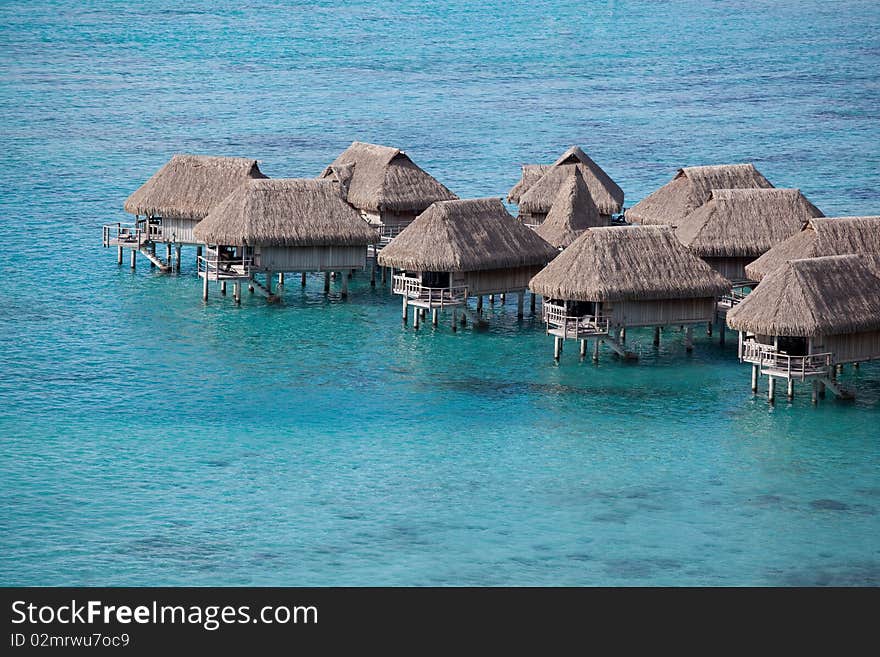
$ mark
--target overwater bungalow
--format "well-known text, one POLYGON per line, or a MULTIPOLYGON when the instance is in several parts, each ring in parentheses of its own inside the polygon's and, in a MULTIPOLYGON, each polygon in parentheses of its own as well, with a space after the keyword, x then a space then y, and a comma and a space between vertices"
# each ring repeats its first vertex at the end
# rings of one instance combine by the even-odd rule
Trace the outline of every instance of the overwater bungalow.
POLYGON ((117 246, 117 263, 122 264, 123 247, 131 249, 131 267, 135 268, 137 252, 141 253, 162 270, 180 269, 181 245, 200 245, 194 234, 194 227, 219 203, 248 180, 266 178, 259 168, 256 160, 245 158, 176 154, 125 201, 124 210, 136 216, 133 223, 108 224, 103 227, 103 242, 105 247, 117 246), (164 261, 156 255, 156 243, 164 243, 167 247, 164 261), (172 246, 176 247, 176 261, 172 262, 172 246))
POLYGON ((554 358, 559 358, 563 343, 567 339, 579 340, 581 357, 586 355, 588 340, 595 340, 593 358, 598 361, 600 343, 604 342, 622 357, 635 357, 625 346, 627 327, 654 326, 654 344, 659 346, 660 326, 686 326, 686 350, 692 350, 692 325, 707 323, 713 319, 717 297, 730 291, 730 282, 689 251, 676 237, 673 228, 665 226, 614 226, 588 229, 532 280, 529 287, 534 292, 544 296, 543 317, 549 334, 554 336, 554 358))
POLYGON ((338 181, 346 191, 348 202, 358 210, 366 221, 377 228, 386 242, 394 237, 434 202, 457 199, 456 195, 433 177, 414 163, 406 153, 396 148, 355 141, 324 170, 319 178, 329 178, 338 181))
POLYGON ((626 221, 643 225, 678 225, 685 217, 707 201, 713 189, 769 188, 774 186, 750 163, 744 164, 685 167, 679 170, 670 182, 655 191, 626 211, 626 221))
POLYGON ((594 202, 581 172, 577 167, 570 167, 569 172, 559 188, 550 210, 543 222, 533 230, 552 245, 560 249, 567 247, 587 228, 608 225, 607 216, 600 214, 594 202))
POLYGON ((378 235, 343 198, 339 183, 331 180, 305 179, 254 179, 241 186, 210 211, 194 230, 195 239, 207 245, 206 255, 199 259, 199 274, 203 281, 203 299, 207 300, 209 281, 219 282, 221 294, 225 294, 227 281, 232 281, 234 301, 241 302, 241 281, 246 281, 251 291, 257 290, 271 301, 277 298, 273 285, 273 273, 279 273, 279 284, 283 283, 283 273, 301 272, 303 287, 306 282, 306 272, 325 271, 324 290, 329 292, 330 272, 342 272, 342 297, 347 296, 348 272, 365 266, 367 246, 378 241, 378 235), (256 274, 264 274, 263 284, 255 278, 256 274))
POLYGON ((739 356, 741 361, 752 364, 751 390, 757 393, 759 376, 768 376, 768 398, 774 400, 776 378, 786 381, 788 399, 793 398, 795 381, 811 381, 813 402, 829 387, 837 396, 850 396, 836 381, 836 372, 842 364, 880 358, 880 255, 845 255, 789 260, 766 275, 756 289, 726 315, 728 325, 739 332, 739 356))
POLYGON ((855 217, 813 218, 798 232, 769 250, 759 258, 745 267, 746 276, 755 281, 761 281, 768 274, 790 260, 825 256, 867 253, 880 254, 880 216, 861 216, 855 217))
POLYGON ((456 322, 456 309, 468 314, 467 297, 477 297, 477 314, 481 313, 483 296, 516 293, 518 297, 518 316, 523 317, 523 298, 530 279, 559 252, 530 229, 524 226, 509 214, 499 199, 487 198, 435 202, 379 253, 379 265, 400 270, 393 278, 393 292, 403 297, 403 320, 407 322, 408 306, 414 309, 413 325, 418 328, 421 312, 432 310, 432 324, 437 326, 439 310, 448 307, 453 310, 453 327, 456 322))
POLYGON ((528 164, 524 164, 521 168, 521 178, 509 191, 507 197, 508 202, 518 205, 523 194, 541 178, 552 165, 528 164))
POLYGON ((532 226, 537 226, 545 220, 556 198, 559 189, 568 178, 571 169, 575 168, 580 171, 604 224, 610 223, 611 217, 623 210, 624 194, 621 188, 611 179, 609 175, 577 146, 572 146, 549 167, 538 180, 528 186, 527 190, 521 193, 519 200, 519 217, 523 223, 532 226))

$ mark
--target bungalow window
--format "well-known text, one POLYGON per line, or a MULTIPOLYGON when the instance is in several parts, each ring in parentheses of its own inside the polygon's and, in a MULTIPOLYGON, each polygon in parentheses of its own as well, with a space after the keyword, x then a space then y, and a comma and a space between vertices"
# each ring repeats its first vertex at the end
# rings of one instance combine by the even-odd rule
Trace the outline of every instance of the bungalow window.
POLYGON ((450 272, 422 272, 421 282, 424 287, 435 288, 446 288, 450 287, 450 272))
POLYGON ((594 317, 596 314, 596 303, 591 301, 568 301, 568 311, 571 316, 581 317, 589 315, 594 317))
POLYGON ((794 356, 802 356, 807 355, 807 340, 803 337, 799 337, 779 336, 777 339, 777 351, 794 356))

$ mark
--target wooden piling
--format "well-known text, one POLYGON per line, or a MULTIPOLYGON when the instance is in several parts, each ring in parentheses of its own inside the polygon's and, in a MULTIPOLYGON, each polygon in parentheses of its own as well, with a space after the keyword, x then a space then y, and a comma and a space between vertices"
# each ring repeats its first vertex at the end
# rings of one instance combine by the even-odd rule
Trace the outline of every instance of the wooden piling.
POLYGON ((794 380, 788 377, 787 382, 787 398, 790 402, 794 397, 794 380))
POLYGON ((205 270, 203 282, 202 298, 204 302, 207 302, 208 298, 209 283, 209 279, 208 272, 205 270))
POLYGON ((388 268, 382 266, 381 271, 381 281, 383 288, 386 284, 388 279, 387 274, 388 268))
POLYGON ((417 307, 414 307, 413 312, 413 329, 420 329, 421 313, 421 309, 417 307))
POLYGON ((481 295, 477 297, 476 311, 478 315, 481 315, 483 311, 483 296, 481 295))
POLYGON ((820 399, 825 399, 826 395, 826 387, 824 383, 820 380, 819 382, 818 380, 818 395, 820 399))
POLYGON ((182 248, 179 244, 175 246, 175 269, 178 274, 181 270, 182 262, 182 248))
POLYGON ((454 306, 452 312, 452 321, 451 325, 452 327, 452 331, 455 332, 457 331, 457 310, 454 306))
POLYGON ((171 243, 166 243, 166 263, 169 268, 173 270, 172 261, 172 247, 171 243))
POLYGON ((751 391, 756 394, 758 390, 758 385, 759 369, 758 365, 752 364, 751 381, 751 391))
POLYGON ((811 403, 814 405, 818 403, 818 380, 813 379, 811 387, 811 403))
POLYGON ((554 335, 554 360, 559 362, 562 346, 562 338, 554 335))
POLYGON ((301 275, 301 287, 306 287, 306 279, 307 277, 306 272, 302 272, 301 275))
POLYGON ((279 272, 278 277, 278 285, 280 286, 284 286, 285 280, 285 276, 284 272, 279 272))
POLYGON ((341 272, 342 283, 341 292, 341 298, 348 298, 348 281, 350 276, 345 275, 345 272, 341 272))
POLYGON ((266 275, 266 279, 265 283, 268 294, 272 295, 273 279, 273 273, 271 270, 267 270, 266 275))
POLYGON ((432 327, 436 328, 438 327, 439 317, 439 311, 437 308, 433 308, 432 311, 432 327))
POLYGON ((117 250, 117 263, 118 265, 122 265, 123 261, 123 247, 118 245, 117 250))
POLYGON ((240 305, 241 301, 241 282, 237 279, 233 284, 233 296, 235 304, 240 305))
POLYGON ((219 286, 221 295, 225 296, 227 293, 227 281, 225 280, 221 280, 219 286))
POLYGON ((402 297, 402 317, 403 325, 406 326, 408 318, 408 299, 404 294, 402 297))
POLYGON ((581 340, 580 341, 580 359, 582 360, 585 358, 587 350, 587 340, 583 339, 581 340))
POLYGON ((197 245, 196 250, 196 263, 198 267, 199 260, 202 256, 203 252, 202 246, 201 245, 197 245))
POLYGON ((501 304, 502 305, 506 305, 506 293, 502 293, 500 296, 501 304))
POLYGON ((624 344, 626 341, 626 327, 621 327, 619 337, 621 344, 624 344))
POLYGON ((524 316, 524 302, 525 292, 520 290, 517 295, 517 318, 521 320, 524 316))
POLYGON ((372 288, 376 288, 376 260, 373 258, 371 266, 371 271, 370 284, 372 288))
POLYGON ((768 380, 768 400, 771 404, 775 402, 775 377, 769 375, 768 380))
POLYGON ((325 294, 329 293, 330 290, 331 272, 325 272, 324 285, 324 292, 325 294))
POLYGON ((136 268, 136 260, 137 250, 133 248, 131 249, 130 264, 130 268, 133 270, 137 269, 136 268))
MULTIPOLYGON (((151 242, 148 248, 151 255, 155 257, 156 253, 156 246, 155 242, 151 242)), ((151 258, 150 263, 150 267, 151 269, 155 269, 155 264, 151 258)))
POLYGON ((489 301, 490 305, 494 306, 495 300, 495 296, 494 294, 490 294, 489 297, 489 301))
POLYGON ((530 297, 530 315, 534 316, 536 311, 536 294, 531 292, 530 297))
POLYGON ((713 334, 713 324, 711 321, 707 322, 707 327, 706 332, 708 337, 711 337, 713 334))
POLYGON ((594 344, 594 347, 592 359, 594 363, 599 363, 600 344, 601 340, 597 337, 594 344))
POLYGON ((719 345, 725 345, 726 339, 726 322, 722 321, 719 326, 719 345))
POLYGON ((686 352, 693 352, 693 329, 692 325, 688 325, 686 329, 685 344, 686 352))
POLYGON ((653 346, 655 347, 659 347, 660 345, 660 329, 659 325, 654 327, 653 340, 653 346))

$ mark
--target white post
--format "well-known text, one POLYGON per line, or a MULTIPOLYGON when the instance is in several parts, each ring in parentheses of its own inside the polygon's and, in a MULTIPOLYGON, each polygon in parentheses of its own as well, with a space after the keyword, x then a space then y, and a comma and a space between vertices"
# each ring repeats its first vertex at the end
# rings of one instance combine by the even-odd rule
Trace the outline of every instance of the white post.
POLYGON ((432 311, 432 327, 436 328, 438 326, 439 320, 439 312, 437 308, 433 308, 432 311))
POLYGON ((240 281, 236 280, 233 284, 233 293, 234 301, 237 305, 241 303, 241 285, 240 281))
POLYGON ((221 295, 225 296, 227 292, 227 281, 225 280, 221 280, 220 283, 220 291, 221 295))
POLYGON ((421 313, 419 307, 414 307, 413 312, 413 329, 419 329, 420 327, 421 313))
POLYGON ((554 335, 554 360, 559 361, 562 348, 562 338, 554 335))
POLYGON ((207 302, 208 298, 209 282, 209 274, 207 268, 204 273, 202 296, 203 301, 207 302))
POLYGON ((790 402, 794 396, 794 381, 791 377, 787 381, 787 398, 790 402))
POLYGON ((775 378, 772 376, 768 376, 768 400, 771 404, 775 402, 775 378))
POLYGON ((585 358, 587 349, 587 340, 581 338, 580 343, 580 357, 582 361, 585 358))
POLYGON ((136 258, 137 250, 134 248, 131 249, 130 263, 130 267, 133 271, 136 267, 136 258))
POLYGON ((284 272, 279 272, 278 277, 278 285, 280 286, 284 286, 285 279, 285 275, 284 272))
POLYGON ((407 325, 408 317, 408 300, 405 294, 402 297, 402 320, 405 327, 407 325))
POLYGON ((118 265, 122 265, 123 261, 123 247, 118 245, 117 250, 117 263, 118 265))
POLYGON ((758 385, 759 367, 756 363, 752 365, 751 380, 751 391, 756 394, 758 390, 758 385))

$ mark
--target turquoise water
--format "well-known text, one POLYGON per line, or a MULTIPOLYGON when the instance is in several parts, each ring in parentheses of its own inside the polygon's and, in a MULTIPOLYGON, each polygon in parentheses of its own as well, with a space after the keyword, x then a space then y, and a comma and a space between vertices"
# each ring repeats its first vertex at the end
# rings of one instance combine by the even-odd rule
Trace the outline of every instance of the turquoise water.
POLYGON ((116 267, 115 252, 100 249, 100 223, 124 219, 122 200, 176 151, 254 156, 270 176, 314 175, 353 139, 398 145, 461 196, 502 196, 518 177, 518 163, 551 161, 572 142, 582 145, 626 190, 628 206, 667 180, 679 165, 750 160, 777 186, 797 186, 828 215, 878 213, 880 12, 875 2, 642 2, 314 3, 285 7, 270 3, 133 3, 97 2, 0 3, 0 137, 2 148, 0 295, 0 582, 7 584, 636 584, 880 584, 880 364, 843 375, 859 397, 811 407, 806 390, 772 408, 750 394, 748 369, 736 363, 735 350, 699 334, 694 355, 686 355, 681 333, 669 332, 655 354, 649 332, 630 332, 643 357, 637 366, 604 354, 599 366, 578 362, 571 344, 556 367, 550 342, 535 319, 516 322, 515 306, 494 306, 488 331, 401 328, 397 299, 358 276, 348 300, 322 296, 318 277, 303 291, 290 283, 281 306, 246 297, 240 309, 216 294, 203 306, 190 251, 181 277, 116 267))

